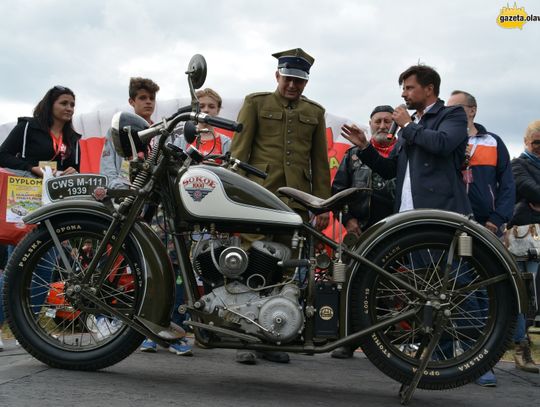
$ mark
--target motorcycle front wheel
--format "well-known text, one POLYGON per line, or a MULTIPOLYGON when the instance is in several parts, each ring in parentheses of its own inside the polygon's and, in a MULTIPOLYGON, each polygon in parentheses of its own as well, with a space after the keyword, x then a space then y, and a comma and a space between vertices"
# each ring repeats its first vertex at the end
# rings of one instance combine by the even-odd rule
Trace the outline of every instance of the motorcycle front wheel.
MULTIPOLYGON (((83 370, 96 370, 115 364, 129 355, 139 346, 144 337, 112 315, 98 308, 91 302, 78 295, 81 289, 89 289, 100 299, 130 319, 135 315, 141 302, 144 290, 143 261, 135 243, 128 237, 102 283, 98 284, 97 273, 89 279, 88 287, 80 284, 98 246, 102 243, 108 225, 104 220, 88 219, 52 221, 63 252, 59 250, 45 226, 41 225, 26 236, 18 245, 9 260, 5 276, 4 303, 9 326, 15 337, 28 352, 42 362, 57 368, 83 370), (67 257, 69 268, 65 262, 67 257)), ((109 250, 99 260, 98 266, 105 263, 109 250)))
POLYGON ((407 231, 400 236, 380 243, 367 255, 373 262, 433 298, 443 298, 438 303, 439 309, 433 308, 433 327, 426 326, 426 304, 412 294, 373 270, 358 270, 352 288, 351 316, 353 330, 358 331, 410 310, 419 310, 413 317, 391 325, 361 339, 360 345, 368 358, 384 373, 403 384, 409 384, 419 367, 420 359, 424 355, 443 312, 447 315, 441 335, 419 383, 418 388, 437 390, 454 388, 473 381, 494 366, 508 347, 512 338, 517 310, 516 301, 509 278, 480 287, 478 283, 500 274, 507 273, 487 247, 475 241, 473 257, 453 257, 445 290, 443 277, 454 232, 450 230, 418 227, 407 231))

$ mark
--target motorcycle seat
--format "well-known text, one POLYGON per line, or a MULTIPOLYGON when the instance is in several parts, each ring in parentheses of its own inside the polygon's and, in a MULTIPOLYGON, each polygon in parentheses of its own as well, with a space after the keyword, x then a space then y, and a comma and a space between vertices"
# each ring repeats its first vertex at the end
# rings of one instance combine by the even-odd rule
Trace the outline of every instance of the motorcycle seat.
POLYGON ((278 189, 278 193, 288 197, 304 206, 316 215, 331 211, 336 212, 340 210, 350 202, 358 198, 361 193, 371 193, 371 188, 348 188, 334 195, 326 200, 296 189, 288 187, 282 187, 278 189))

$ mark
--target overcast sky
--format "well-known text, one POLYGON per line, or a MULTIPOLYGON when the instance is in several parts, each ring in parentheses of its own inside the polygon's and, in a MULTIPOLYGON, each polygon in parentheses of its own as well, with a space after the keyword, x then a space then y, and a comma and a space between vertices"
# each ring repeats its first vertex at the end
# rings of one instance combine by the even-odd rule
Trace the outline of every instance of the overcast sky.
MULTIPOLYGON (((87 113, 109 106, 126 104, 129 76, 152 77, 161 87, 158 98, 165 99, 189 96, 184 73, 192 54, 204 54, 208 64, 207 86, 214 88, 225 98, 241 98, 252 92, 274 90, 276 61, 271 53, 300 46, 316 59, 305 95, 325 106, 328 112, 366 124, 373 106, 381 104, 399 105, 401 101, 397 78, 403 70, 419 61, 435 67, 442 77, 441 98, 446 100, 453 89, 467 90, 476 96, 479 104, 477 121, 504 138, 514 156, 522 150, 522 136, 528 123, 540 117, 539 45, 540 37, 540 22, 529 22, 521 29, 503 29, 496 24, 496 17, 506 1, 467 1, 307 0, 281 2, 265 0, 148 0, 2 0, 0 4, 0 42, 3 55, 0 61, 0 75, 3 84, 0 96, 0 123, 15 121, 18 116, 30 115, 34 106, 49 88, 57 84, 71 87, 77 95, 77 113, 87 113)), ((540 2, 535 0, 516 1, 529 14, 540 15, 540 2)))

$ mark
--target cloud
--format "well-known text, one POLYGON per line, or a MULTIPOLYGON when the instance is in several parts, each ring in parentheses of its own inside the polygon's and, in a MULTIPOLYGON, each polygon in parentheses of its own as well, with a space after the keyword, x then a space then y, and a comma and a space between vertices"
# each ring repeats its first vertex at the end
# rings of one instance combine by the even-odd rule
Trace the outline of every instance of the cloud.
MULTIPOLYGON (((277 51, 300 46, 316 58, 306 95, 322 104, 332 113, 365 123, 374 104, 401 104, 397 76, 407 67, 420 61, 437 68, 442 78, 441 97, 445 98, 455 88, 471 91, 479 101, 479 121, 508 141, 520 143, 522 131, 531 120, 538 118, 537 97, 540 92, 540 84, 536 79, 537 58, 535 53, 540 23, 528 23, 520 30, 506 30, 497 26, 495 19, 504 2, 474 2, 463 0, 435 4, 426 0, 403 2, 380 0, 353 1, 301 0, 280 4, 267 0, 256 1, 244 0, 181 2, 174 0, 127 0, 80 2, 64 0, 4 0, 0 5, 3 21, 0 27, 0 45, 3 53, 0 72, 4 78, 0 124, 27 113, 20 110, 35 105, 48 88, 59 83, 71 87, 77 95, 77 112, 89 112, 100 106, 125 104, 127 97, 127 86, 130 76, 149 76, 161 85, 160 98, 186 97, 188 93, 184 71, 192 55, 199 52, 206 57, 208 64, 207 84, 229 98, 241 98, 249 93, 275 89, 275 59, 270 55, 277 51)), ((540 4, 531 0, 517 2, 530 13, 540 14, 540 4)))

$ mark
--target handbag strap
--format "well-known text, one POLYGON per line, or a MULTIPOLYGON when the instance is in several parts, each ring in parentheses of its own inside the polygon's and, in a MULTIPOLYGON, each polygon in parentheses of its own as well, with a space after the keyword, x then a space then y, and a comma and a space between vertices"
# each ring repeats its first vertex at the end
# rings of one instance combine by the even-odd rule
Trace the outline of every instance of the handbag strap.
POLYGON ((511 230, 511 232, 516 239, 522 239, 526 237, 530 234, 533 239, 536 240, 540 240, 540 236, 538 230, 540 226, 539 224, 530 224, 526 230, 525 231, 523 235, 519 235, 518 232, 518 226, 513 226, 511 230))
POLYGON ((518 239, 522 239, 526 237, 531 231, 531 226, 533 226, 534 225, 529 225, 529 226, 525 231, 523 235, 519 235, 518 232, 518 226, 514 226, 512 229, 512 231, 514 238, 518 239))
POLYGON ((534 240, 540 240, 540 235, 539 237, 538 229, 540 226, 540 225, 536 224, 532 224, 530 225, 529 226, 529 231, 534 240))

